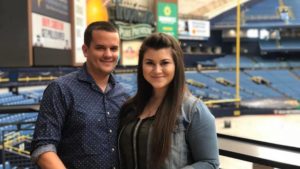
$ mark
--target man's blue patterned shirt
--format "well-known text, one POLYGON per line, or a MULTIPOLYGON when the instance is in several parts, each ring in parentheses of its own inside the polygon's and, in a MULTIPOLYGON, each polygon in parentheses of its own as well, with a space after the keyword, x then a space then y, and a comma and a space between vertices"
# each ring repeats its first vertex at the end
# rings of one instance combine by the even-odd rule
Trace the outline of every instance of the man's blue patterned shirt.
POLYGON ((57 79, 48 86, 44 93, 35 129, 32 145, 32 158, 35 159, 41 154, 48 151, 55 151, 68 169, 101 169, 118 168, 117 132, 118 128, 120 107, 129 96, 123 87, 116 81, 112 74, 109 79, 109 83, 105 92, 101 91, 93 79, 88 73, 85 65, 82 69, 57 79))

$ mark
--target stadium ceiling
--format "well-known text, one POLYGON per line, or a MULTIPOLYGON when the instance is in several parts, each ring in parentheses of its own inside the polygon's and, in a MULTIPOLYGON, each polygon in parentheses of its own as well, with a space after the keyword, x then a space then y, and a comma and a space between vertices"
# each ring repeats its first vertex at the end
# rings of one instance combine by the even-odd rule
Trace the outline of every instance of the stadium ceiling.
MULTIPOLYGON (((237 6, 237 1, 235 0, 178 0, 179 16, 179 18, 186 19, 202 19, 209 20, 220 14, 229 10, 237 6)), ((241 5, 242 4, 251 0, 240 0, 241 5)))

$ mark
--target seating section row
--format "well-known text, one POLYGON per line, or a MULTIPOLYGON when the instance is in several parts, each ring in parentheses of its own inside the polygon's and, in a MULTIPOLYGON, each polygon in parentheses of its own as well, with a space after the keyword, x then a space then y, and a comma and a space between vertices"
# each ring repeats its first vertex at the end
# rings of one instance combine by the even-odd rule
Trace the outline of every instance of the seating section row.
MULTIPOLYGON (((288 70, 284 69, 270 70, 252 70, 245 70, 240 73, 240 96, 243 101, 270 98, 288 98, 298 100, 300 100, 300 69, 288 70)), ((196 96, 204 100, 221 99, 230 99, 235 98, 235 88, 236 84, 235 80, 236 76, 235 72, 227 70, 228 71, 209 71, 205 72, 187 71, 186 74, 187 84, 191 92, 196 96)), ((31 113, 0 114, 0 131, 2 131, 0 137, 1 144, 6 145, 2 143, 17 131, 20 134, 15 138, 31 138, 34 127, 34 123, 37 118, 37 112, 29 112, 31 113)), ((22 91, 17 94, 10 92, 4 92, 0 93, 0 106, 6 105, 33 104, 38 104, 41 99, 44 91, 40 89, 38 90, 26 91, 22 91)), ((136 81, 136 73, 128 73, 126 74, 116 74, 117 80, 121 82, 130 93, 132 96, 136 91, 137 86, 136 81)), ((14 168, 13 160, 8 159, 5 163, 0 165, 0 168, 14 168)), ((23 158, 23 154, 18 155, 14 155, 14 159, 23 158)), ((1 147, 0 149, 4 154, 9 152, 1 147)), ((30 162, 28 154, 25 160, 30 162)), ((24 151, 29 151, 25 149, 24 151)))
MULTIPOLYGON (((299 68, 300 66, 300 59, 295 57, 287 58, 283 59, 283 58, 276 57, 271 57, 251 56, 241 56, 240 59, 240 67, 246 69, 258 69, 279 68, 284 68, 288 69, 289 68, 299 68)), ((213 67, 221 69, 232 69, 236 68, 236 56, 234 55, 225 55, 227 56, 215 58, 210 60, 206 60, 197 62, 197 64, 201 66, 202 67, 213 67)))
MULTIPOLYGON (((240 73, 240 96, 242 100, 245 100, 261 98, 288 98, 300 100, 300 70, 298 69, 291 70, 283 69, 277 69, 275 70, 245 70, 240 73)), ((235 71, 230 71, 209 71, 205 72, 187 71, 186 76, 187 81, 191 80, 203 84, 202 86, 193 85, 194 82, 188 83, 189 88, 196 96, 206 100, 217 99, 227 99, 235 97, 236 74, 235 71)), ((43 90, 37 90, 20 92, 19 94, 14 94, 10 92, 2 93, 0 95, 0 105, 11 105, 38 104, 42 97, 43 90)), ((136 91, 137 86, 136 81, 136 73, 128 73, 126 74, 117 74, 116 77, 132 96, 136 91)))

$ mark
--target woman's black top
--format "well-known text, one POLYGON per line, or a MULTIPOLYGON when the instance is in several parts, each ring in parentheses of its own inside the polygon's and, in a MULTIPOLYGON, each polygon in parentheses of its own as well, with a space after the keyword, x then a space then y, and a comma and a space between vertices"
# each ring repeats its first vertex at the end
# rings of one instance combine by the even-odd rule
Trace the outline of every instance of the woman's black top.
POLYGON ((121 169, 147 169, 147 161, 149 161, 150 155, 150 153, 148 149, 150 142, 151 138, 149 138, 151 135, 151 126, 155 118, 153 117, 148 117, 150 118, 142 119, 136 118, 122 127, 120 131, 119 140, 119 149, 120 155, 121 169))

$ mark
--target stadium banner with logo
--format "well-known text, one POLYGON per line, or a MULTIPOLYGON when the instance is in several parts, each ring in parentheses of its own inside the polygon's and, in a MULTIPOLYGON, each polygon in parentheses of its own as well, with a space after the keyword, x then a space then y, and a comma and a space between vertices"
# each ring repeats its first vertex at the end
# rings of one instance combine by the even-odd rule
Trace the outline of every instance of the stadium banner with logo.
POLYGON ((176 38, 178 38, 178 13, 177 4, 173 3, 158 2, 157 11, 157 31, 160 32, 166 33, 176 38))
POLYGON ((138 57, 139 49, 142 43, 142 40, 132 40, 130 41, 123 41, 122 44, 121 65, 126 66, 134 66, 138 65, 138 57))
POLYGON ((109 5, 108 9, 109 11, 109 16, 111 20, 115 21, 119 21, 128 23, 132 23, 139 24, 139 23, 143 24, 147 24, 154 25, 155 21, 154 15, 153 12, 153 1, 141 0, 137 1, 127 0, 113 0, 109 5))
POLYGON ((75 45, 74 56, 75 59, 74 60, 75 64, 81 64, 85 62, 86 60, 86 59, 82 51, 82 46, 84 42, 84 32, 87 25, 86 2, 86 0, 74 0, 73 8, 74 10, 74 33, 74 41, 75 45))
POLYGON ((179 19, 178 24, 178 33, 179 39, 193 39, 204 40, 209 38, 210 36, 210 23, 209 21, 201 20, 187 20, 179 19))
POLYGON ((71 47, 71 38, 70 23, 66 22, 56 19, 38 14, 34 13, 32 13, 32 20, 34 21, 32 24, 32 32, 33 44, 31 45, 38 47, 42 47, 58 49, 70 49, 71 47))
POLYGON ((118 4, 118 6, 129 8, 133 9, 147 11, 148 9, 152 7, 153 1, 145 0, 140 0, 136 1, 130 0, 113 0, 110 5, 112 6, 116 6, 114 5, 118 4))
POLYGON ((71 49, 71 30, 69 10, 69 5, 70 5, 68 0, 32 0, 32 46, 36 47, 40 47, 56 49, 63 49, 67 50, 71 49))
POLYGON ((152 33, 154 29, 151 25, 147 24, 130 24, 122 22, 119 22, 117 21, 115 22, 119 29, 120 37, 123 40, 131 40, 146 37, 152 33))

